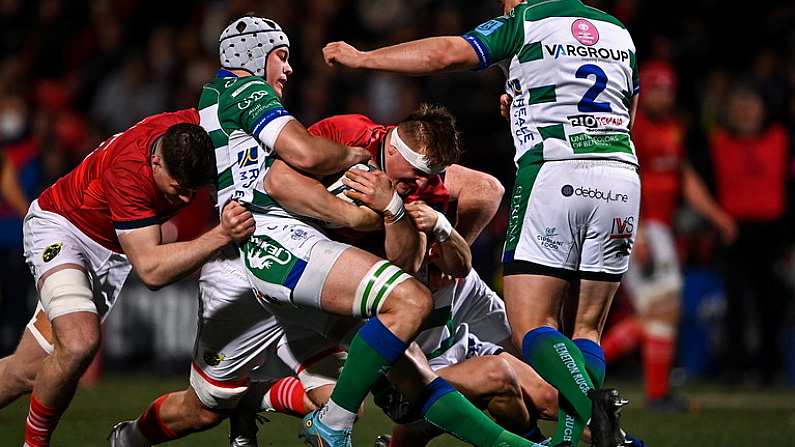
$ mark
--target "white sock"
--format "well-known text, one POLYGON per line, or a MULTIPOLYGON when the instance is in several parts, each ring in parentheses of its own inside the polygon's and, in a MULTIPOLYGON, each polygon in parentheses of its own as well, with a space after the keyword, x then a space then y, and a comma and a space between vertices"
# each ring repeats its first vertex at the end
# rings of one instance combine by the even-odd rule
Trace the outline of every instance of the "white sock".
POLYGON ((323 406, 319 412, 318 418, 322 423, 335 430, 348 430, 352 429, 356 417, 356 413, 353 413, 337 405, 333 400, 329 400, 327 404, 323 406))

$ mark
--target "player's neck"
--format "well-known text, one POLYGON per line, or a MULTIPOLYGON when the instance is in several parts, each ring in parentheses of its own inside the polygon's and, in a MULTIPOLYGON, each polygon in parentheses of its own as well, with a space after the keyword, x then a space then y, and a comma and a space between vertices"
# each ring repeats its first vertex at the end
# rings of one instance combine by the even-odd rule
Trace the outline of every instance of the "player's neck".
POLYGON ((242 77, 253 76, 253 74, 245 70, 239 69, 232 69, 227 71, 231 72, 230 73, 234 74, 239 77, 242 77))

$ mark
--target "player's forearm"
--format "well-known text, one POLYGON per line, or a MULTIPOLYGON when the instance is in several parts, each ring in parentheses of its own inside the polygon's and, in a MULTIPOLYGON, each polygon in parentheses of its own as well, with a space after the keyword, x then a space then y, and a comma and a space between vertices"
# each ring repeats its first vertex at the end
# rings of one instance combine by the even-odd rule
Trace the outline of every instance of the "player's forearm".
POLYGON ((364 52, 361 68, 413 75, 424 75, 444 71, 460 70, 477 67, 477 59, 473 62, 461 54, 461 44, 469 46, 460 36, 441 36, 418 40, 364 52))
POLYGON ((683 171, 683 196, 688 205, 707 219, 714 223, 719 221, 724 218, 726 214, 715 201, 710 194, 705 184, 691 166, 686 166, 683 171))
POLYGON ((472 257, 470 248, 466 240, 454 228, 449 239, 443 242, 439 242, 435 243, 434 248, 437 257, 434 259, 434 263, 439 267, 441 271, 454 277, 465 277, 470 271, 472 267, 472 257))
POLYGON ((287 163, 305 172, 315 175, 323 176, 340 172, 346 169, 360 161, 358 154, 353 151, 349 147, 324 138, 311 136, 308 142, 303 146, 299 156, 294 156, 288 155, 283 158, 287 163))
POLYGON ((385 250, 386 258, 391 262, 409 273, 414 273, 420 268, 425 252, 426 246, 424 237, 419 232, 408 218, 404 217, 396 222, 389 224, 385 224, 385 250))
POLYGON ((218 225, 196 239, 190 241, 165 244, 155 246, 146 254, 144 259, 138 259, 138 265, 133 265, 139 277, 147 287, 154 289, 163 287, 188 275, 203 265, 216 251, 230 243, 231 240, 218 225))
POLYGON ((451 200, 457 201, 457 216, 456 229, 469 244, 473 243, 478 236, 493 218, 499 209, 505 189, 498 179, 491 175, 458 165, 453 165, 448 168, 445 178, 445 185, 451 194, 451 200))
POLYGON ((264 187, 269 196, 285 209, 293 213, 349 228, 365 231, 373 231, 372 222, 368 222, 360 216, 367 210, 361 210, 358 206, 344 201, 332 195, 318 180, 304 175, 296 171, 282 161, 276 161, 271 167, 264 181, 264 187))

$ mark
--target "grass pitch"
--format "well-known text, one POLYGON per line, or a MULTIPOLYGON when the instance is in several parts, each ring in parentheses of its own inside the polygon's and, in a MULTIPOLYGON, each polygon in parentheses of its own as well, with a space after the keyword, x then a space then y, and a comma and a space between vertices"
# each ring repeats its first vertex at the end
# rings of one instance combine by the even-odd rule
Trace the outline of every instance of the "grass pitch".
MULTIPOLYGON (((645 440, 649 447, 698 446, 719 447, 773 445, 795 445, 795 391, 787 389, 758 391, 740 388, 722 388, 704 385, 681 390, 693 402, 695 409, 687 414, 670 414, 650 413, 642 409, 642 397, 638 386, 622 385, 618 387, 634 403, 625 409, 623 424, 630 432, 645 440)), ((109 445, 106 438, 113 424, 121 420, 135 418, 158 394, 186 387, 187 379, 178 377, 166 378, 136 375, 118 376, 107 376, 95 389, 80 389, 71 407, 60 423, 52 442, 54 447, 89 447, 109 445)), ((290 447, 302 445, 296 437, 299 420, 288 416, 276 415, 260 428, 260 446, 290 447)), ((28 401, 25 397, 0 412, 0 447, 21 446, 23 427, 28 401)), ((375 406, 369 405, 365 415, 357 424, 353 440, 356 447, 371 447, 376 435, 390 431, 390 424, 375 406)), ((224 423, 215 429, 174 442, 169 446, 200 447, 208 446, 221 447, 227 445, 228 424, 224 423)), ((435 439, 432 447, 465 445, 449 437, 435 439)), ((542 427, 548 435, 555 428, 545 422, 542 427)))

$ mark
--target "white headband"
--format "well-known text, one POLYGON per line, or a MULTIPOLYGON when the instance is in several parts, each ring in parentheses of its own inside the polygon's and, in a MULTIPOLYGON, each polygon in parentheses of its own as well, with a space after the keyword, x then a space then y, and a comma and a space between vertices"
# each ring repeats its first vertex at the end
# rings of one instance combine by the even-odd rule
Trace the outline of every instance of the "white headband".
POLYGON ((411 149, 398 135, 398 129, 396 126, 391 133, 391 145, 394 146, 401 155, 410 165, 426 174, 435 174, 443 171, 443 168, 436 167, 432 167, 429 158, 411 149))

